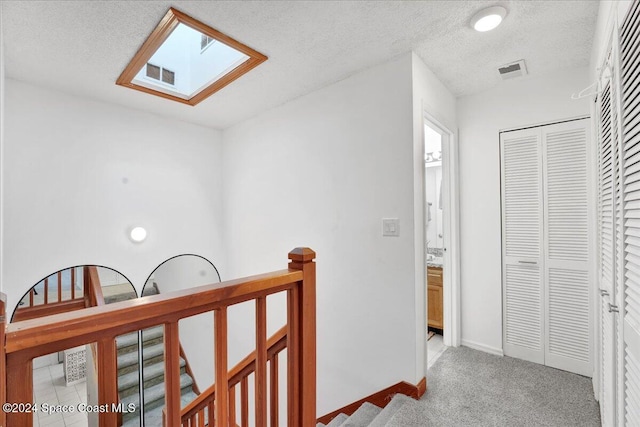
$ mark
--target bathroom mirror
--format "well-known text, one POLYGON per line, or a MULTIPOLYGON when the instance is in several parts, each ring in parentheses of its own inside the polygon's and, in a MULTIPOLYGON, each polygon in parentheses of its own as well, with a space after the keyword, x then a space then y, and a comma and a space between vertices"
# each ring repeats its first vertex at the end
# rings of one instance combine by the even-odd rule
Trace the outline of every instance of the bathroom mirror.
POLYGON ((438 257, 442 257, 443 245, 443 218, 442 181, 442 167, 441 162, 426 163, 426 189, 427 210, 426 214, 427 224, 427 253, 438 257))
MULTIPOLYGON (((181 395, 181 403, 183 407, 197 397, 200 392, 214 384, 214 354, 213 313, 203 313, 203 314, 180 320, 179 327, 181 369, 180 373, 181 395)), ((198 255, 187 254, 170 258, 155 269, 146 281, 142 293, 142 297, 182 290, 204 285, 220 282, 220 277, 213 263, 198 255)), ((164 358, 158 352, 163 352, 162 341, 163 331, 161 326, 142 331, 142 345, 143 375, 145 379, 144 394, 144 425, 149 426, 162 426, 162 410, 164 406, 164 393, 156 393, 156 388, 163 387, 162 383, 147 379, 164 373, 164 358)))

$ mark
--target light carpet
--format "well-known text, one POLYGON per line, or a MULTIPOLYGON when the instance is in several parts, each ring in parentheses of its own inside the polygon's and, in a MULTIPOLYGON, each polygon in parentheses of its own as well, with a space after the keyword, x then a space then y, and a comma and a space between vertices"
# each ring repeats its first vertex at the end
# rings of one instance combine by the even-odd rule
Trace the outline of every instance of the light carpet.
POLYGON ((464 347, 446 350, 428 372, 428 390, 418 404, 403 406, 390 421, 388 427, 436 426, 440 427, 455 426, 515 426, 519 427, 540 426, 566 427, 573 426, 601 426, 598 405, 594 398, 591 379, 574 374, 513 358, 496 356, 464 347))

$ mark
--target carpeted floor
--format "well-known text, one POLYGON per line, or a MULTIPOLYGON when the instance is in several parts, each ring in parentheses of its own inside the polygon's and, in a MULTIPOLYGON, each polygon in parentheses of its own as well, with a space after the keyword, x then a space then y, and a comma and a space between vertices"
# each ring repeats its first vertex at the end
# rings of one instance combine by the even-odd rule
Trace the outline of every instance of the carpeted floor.
POLYGON ((397 424, 405 427, 418 426, 508 426, 525 427, 532 426, 582 427, 601 426, 598 405, 594 398, 591 379, 563 371, 508 357, 499 357, 463 347, 446 350, 428 372, 428 389, 418 405, 406 408, 397 424))

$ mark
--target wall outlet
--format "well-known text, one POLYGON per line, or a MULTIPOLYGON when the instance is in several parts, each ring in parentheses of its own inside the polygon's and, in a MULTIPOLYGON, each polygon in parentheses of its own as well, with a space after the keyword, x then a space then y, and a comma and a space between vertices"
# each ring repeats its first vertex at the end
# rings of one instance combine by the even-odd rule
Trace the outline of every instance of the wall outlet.
POLYGON ((397 218, 383 218, 383 236, 399 236, 399 219, 397 218))

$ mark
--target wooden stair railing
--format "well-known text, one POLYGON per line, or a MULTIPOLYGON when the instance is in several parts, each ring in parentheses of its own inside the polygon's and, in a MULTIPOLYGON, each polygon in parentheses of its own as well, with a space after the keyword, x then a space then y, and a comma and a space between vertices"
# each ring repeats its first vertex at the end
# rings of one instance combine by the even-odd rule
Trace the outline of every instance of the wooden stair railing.
POLYGON ((98 271, 96 266, 83 266, 83 272, 84 294, 85 307, 96 307, 105 305, 105 302, 99 277, 98 271))
MULTIPOLYGON (((34 286, 28 293, 29 298, 24 298, 26 306, 18 306, 13 317, 13 322, 23 321, 31 319, 86 308, 86 302, 87 282, 83 280, 83 291, 76 291, 77 281, 77 269, 80 267, 73 267, 69 269, 58 271, 55 277, 55 282, 56 296, 52 301, 49 297, 50 277, 45 278, 41 283, 43 283, 43 302, 35 302, 36 291, 34 286), (68 295, 63 295, 62 277, 63 271, 69 271, 70 279, 70 289, 68 295)), ((85 271, 87 267, 84 267, 85 271)))
MULTIPOLYGON (((83 273, 84 297, 85 307, 97 307, 104 306, 105 304, 103 293, 98 271, 96 266, 83 266, 83 273)), ((93 367, 93 375, 98 379, 95 383, 99 383, 99 364, 95 363, 98 359, 98 348, 97 343, 90 343, 89 345, 92 355, 93 367)), ((118 427, 123 425, 123 420, 122 413, 118 411, 116 425, 118 427)), ((116 365, 116 391, 117 389, 117 363, 116 365)), ((118 396, 118 403, 120 403, 119 394, 118 396)))
MULTIPOLYGON (((240 397, 240 427, 249 426, 248 409, 248 377, 256 372, 256 365, 257 355, 255 350, 228 372, 229 408, 229 421, 231 426, 236 426, 236 387, 239 383, 241 388, 240 397)), ((267 340, 267 358, 270 368, 269 378, 270 382, 269 402, 270 408, 270 426, 274 427, 278 426, 278 354, 287 348, 287 326, 279 330, 267 340)), ((201 427, 214 425, 213 411, 215 400, 215 384, 203 392, 193 401, 182 409, 180 427, 201 427)))
MULTIPOLYGON (((214 392, 216 400, 213 410, 216 427, 230 426, 230 406, 235 404, 229 393, 232 378, 227 366, 227 308, 238 303, 256 300, 255 405, 255 426, 267 427, 267 362, 269 358, 266 331, 266 297, 283 291, 287 293, 287 412, 288 426, 315 426, 316 412, 316 396, 315 253, 307 248, 298 248, 289 252, 289 269, 175 292, 157 295, 9 324, 5 331, 7 402, 28 404, 33 401, 33 383, 32 366, 33 358, 96 341, 98 346, 98 399, 100 407, 99 420, 100 426, 115 426, 118 420, 117 405, 118 399, 117 378, 116 336, 164 324, 165 368, 165 400, 166 422, 169 426, 181 426, 180 389, 180 352, 178 323, 180 319, 214 311, 215 359, 215 381, 214 392)), ((7 423, 11 426, 25 426, 33 424, 33 412, 7 413, 7 423)))

